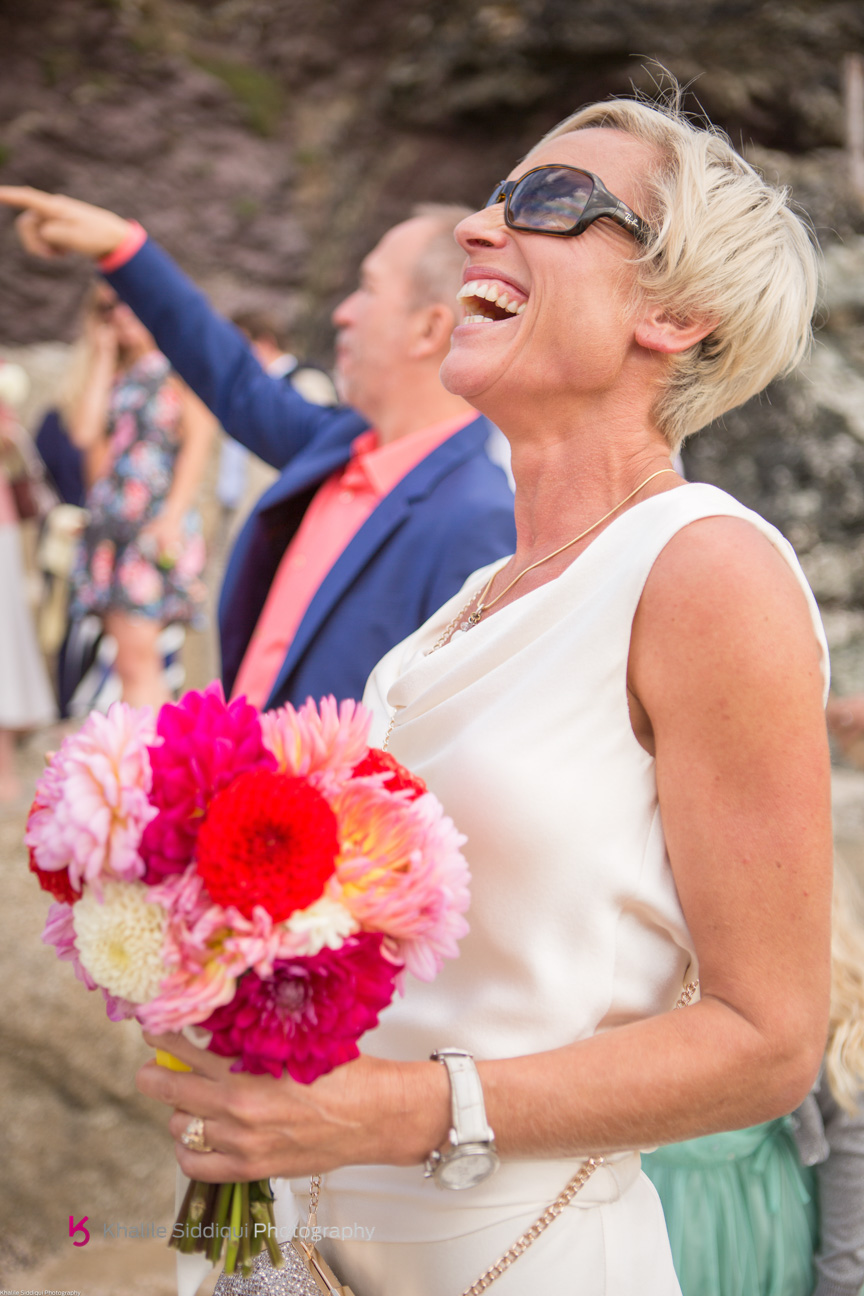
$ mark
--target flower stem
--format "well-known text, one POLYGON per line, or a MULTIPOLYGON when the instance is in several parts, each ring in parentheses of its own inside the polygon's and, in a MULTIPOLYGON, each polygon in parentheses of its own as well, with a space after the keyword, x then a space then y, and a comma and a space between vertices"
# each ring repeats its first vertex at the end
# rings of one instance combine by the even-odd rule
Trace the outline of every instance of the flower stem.
POLYGON ((230 1216, 230 1231, 226 1247, 225 1274, 233 1274, 235 1270, 239 1246, 242 1202, 242 1197, 240 1185, 235 1183, 232 1187, 232 1192, 230 1216))
POLYGON ((219 1185, 213 1215, 214 1235, 210 1243, 208 1257, 214 1266, 219 1263, 223 1251, 225 1240, 223 1232, 231 1202, 233 1187, 232 1183, 224 1183, 219 1185))
POLYGON ((250 1235, 252 1231, 252 1218, 250 1214, 250 1195, 248 1182, 244 1182, 240 1185, 241 1201, 241 1236, 239 1250, 239 1259, 242 1276, 247 1277, 251 1270, 252 1258, 250 1246, 250 1235))

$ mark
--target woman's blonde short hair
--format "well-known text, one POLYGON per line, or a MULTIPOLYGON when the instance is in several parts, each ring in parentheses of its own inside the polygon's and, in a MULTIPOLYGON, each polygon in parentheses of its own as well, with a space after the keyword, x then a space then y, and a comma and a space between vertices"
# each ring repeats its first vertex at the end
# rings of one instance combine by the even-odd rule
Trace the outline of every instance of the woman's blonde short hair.
POLYGON ((703 341, 670 360, 670 379, 654 411, 659 427, 674 450, 685 437, 762 390, 774 378, 795 368, 809 347, 818 283, 818 254, 807 225, 790 209, 788 190, 772 187, 739 155, 720 131, 694 126, 681 111, 677 94, 658 106, 638 100, 611 100, 582 108, 548 133, 540 143, 592 126, 619 129, 654 148, 661 164, 641 185, 643 215, 656 234, 638 260, 638 287, 680 320, 707 318, 714 326, 703 341))

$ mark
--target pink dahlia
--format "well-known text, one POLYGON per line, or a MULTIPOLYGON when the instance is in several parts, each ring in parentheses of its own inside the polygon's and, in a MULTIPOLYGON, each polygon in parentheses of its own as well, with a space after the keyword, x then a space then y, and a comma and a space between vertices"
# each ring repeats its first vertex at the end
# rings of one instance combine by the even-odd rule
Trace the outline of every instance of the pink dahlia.
POLYGON ((158 812, 145 831, 140 850, 147 866, 145 881, 155 884, 167 875, 184 871, 193 857, 198 835, 213 796, 244 771, 275 768, 275 758, 263 745, 259 713, 242 698, 226 704, 220 684, 214 683, 202 692, 188 691, 178 704, 166 704, 160 709, 156 728, 162 744, 152 750, 153 784, 151 799, 158 812))
POLYGON ((298 710, 289 704, 261 716, 265 744, 276 758, 280 772, 310 777, 311 781, 326 789, 350 778, 353 769, 366 753, 371 714, 364 706, 352 700, 343 700, 338 706, 333 696, 322 698, 318 708, 310 697, 298 710))
POLYGON ((337 866, 337 877, 343 889, 342 900, 362 927, 387 934, 387 949, 404 962, 409 971, 422 980, 433 980, 446 958, 458 956, 458 941, 469 930, 464 914, 469 904, 469 871, 460 848, 466 839, 443 813, 439 800, 429 793, 408 802, 403 794, 393 795, 369 781, 356 780, 346 785, 331 801, 338 820, 342 849, 337 866))
POLYGON ((130 881, 143 875, 144 864, 139 853, 143 834, 156 812, 148 798, 152 780, 150 751, 156 735, 150 708, 133 708, 119 701, 111 706, 106 716, 93 711, 78 731, 65 739, 60 749, 51 758, 38 783, 25 838, 37 868, 44 871, 68 870, 68 883, 73 892, 80 891, 83 883, 89 883, 99 895, 101 877, 130 881))
POLYGON ((167 919, 163 957, 167 971, 157 996, 137 1011, 138 1018, 147 1028, 159 1033, 199 1023, 215 1009, 232 998, 237 977, 251 968, 266 976, 285 942, 286 932, 275 928, 264 908, 257 907, 249 920, 233 908, 214 904, 194 866, 190 865, 183 874, 172 874, 160 885, 151 889, 149 899, 165 908, 167 919))
POLYGON ((398 968, 382 955, 380 934, 360 933, 347 939, 339 950, 323 949, 313 957, 276 961, 272 976, 264 981, 251 972, 239 980, 233 1001, 216 1010, 201 1026, 213 1033, 208 1049, 222 1056, 237 1057, 231 1070, 261 1074, 268 1072, 278 1078, 285 1070, 298 1082, 307 1083, 358 1056, 358 1037, 377 1024, 380 1013, 392 999, 398 968))

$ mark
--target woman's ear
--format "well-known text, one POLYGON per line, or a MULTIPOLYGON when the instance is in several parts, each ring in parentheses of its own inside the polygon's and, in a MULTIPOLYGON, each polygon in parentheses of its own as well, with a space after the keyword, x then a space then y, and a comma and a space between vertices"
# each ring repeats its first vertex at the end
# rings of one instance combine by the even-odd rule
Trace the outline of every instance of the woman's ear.
POLYGON ((637 344, 648 350, 666 354, 678 354, 688 349, 705 338, 715 326, 716 321, 706 317, 685 320, 674 317, 666 308, 657 307, 650 310, 638 321, 634 334, 637 344))

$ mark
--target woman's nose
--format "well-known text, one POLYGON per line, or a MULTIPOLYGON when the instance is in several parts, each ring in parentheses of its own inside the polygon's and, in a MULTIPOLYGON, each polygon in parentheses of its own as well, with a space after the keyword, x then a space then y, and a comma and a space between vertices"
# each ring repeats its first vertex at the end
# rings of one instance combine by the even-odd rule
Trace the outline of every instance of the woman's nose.
POLYGON ((508 233, 504 218, 504 203, 495 203, 463 219, 456 227, 455 236, 461 247, 467 252, 483 247, 500 247, 507 241, 508 233))

